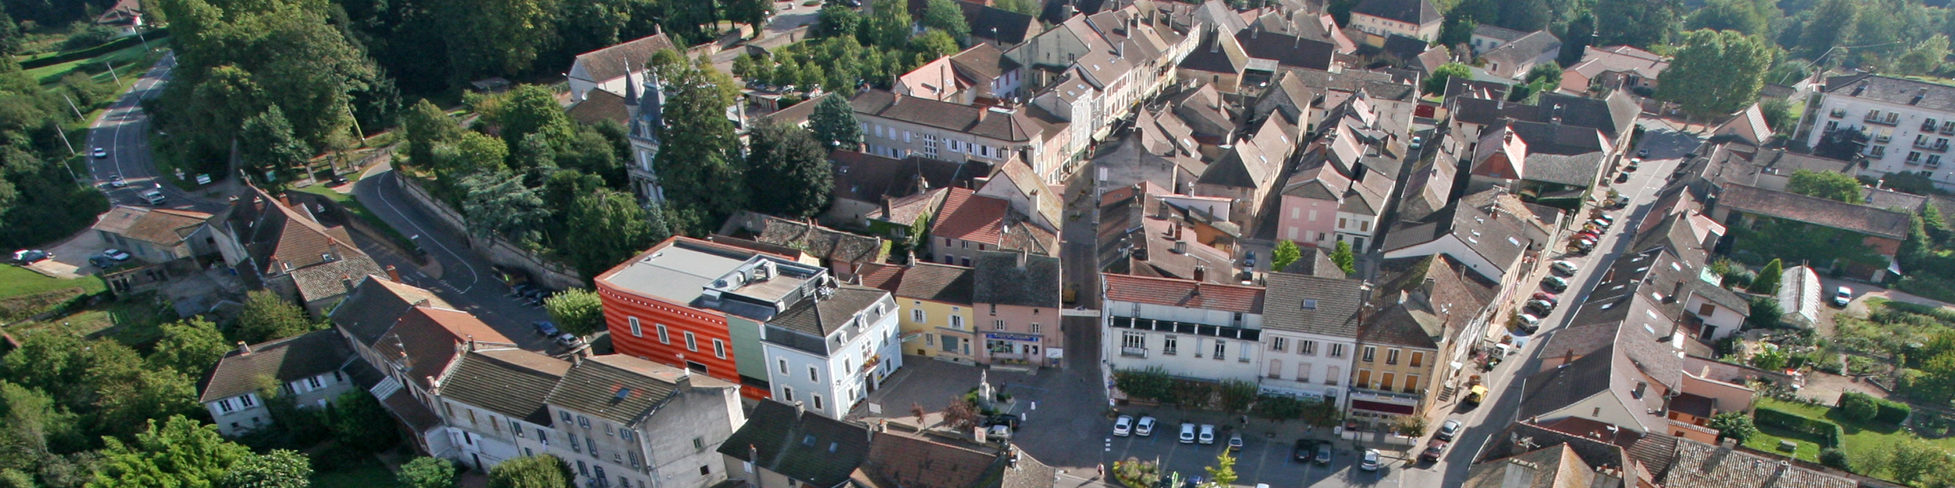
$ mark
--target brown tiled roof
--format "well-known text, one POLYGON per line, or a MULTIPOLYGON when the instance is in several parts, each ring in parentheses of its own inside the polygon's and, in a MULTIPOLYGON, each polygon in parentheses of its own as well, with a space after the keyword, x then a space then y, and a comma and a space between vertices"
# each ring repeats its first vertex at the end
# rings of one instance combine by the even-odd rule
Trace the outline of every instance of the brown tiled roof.
POLYGON ((1543 448, 1502 459, 1487 461, 1473 465, 1469 470, 1462 488, 1589 488, 1596 477, 1594 470, 1586 465, 1574 451, 1565 444, 1543 448))
POLYGON ((1060 303, 1060 260, 1055 257, 1004 251, 980 251, 974 261, 972 302, 978 304, 997 304, 1033 307, 1058 307, 1060 303), (1022 257, 1023 265, 1018 264, 1022 257))
POLYGON ((975 242, 997 244, 1003 241, 1005 219, 1009 213, 1009 203, 1001 199, 978 195, 972 190, 961 188, 951 188, 931 232, 932 237, 958 239, 975 242))
POLYGON ((1152 304, 1176 307, 1255 314, 1261 314, 1266 290, 1260 287, 1206 283, 1190 280, 1109 274, 1102 274, 1105 283, 1107 300, 1152 304))
POLYGON ((835 230, 806 221, 793 220, 747 211, 743 211, 729 219, 722 229, 722 234, 770 245, 781 246, 800 250, 820 259, 848 263, 881 262, 884 253, 883 242, 881 238, 835 230))
MULTIPOLYGON (((948 58, 957 75, 964 78, 966 82, 975 85, 988 84, 1000 76, 1010 61, 1003 57, 1003 52, 993 44, 985 43, 979 43, 948 58)), ((973 25, 973 35, 977 34, 977 26, 973 25)))
POLYGON ((1635 462, 1622 447, 1610 442, 1552 429, 1523 420, 1511 423, 1502 431, 1491 436, 1490 441, 1483 449, 1476 463, 1489 463, 1528 453, 1542 448, 1565 445, 1589 468, 1598 470, 1605 469, 1625 470, 1635 462))
POLYGON ((210 402, 255 391, 264 385, 260 380, 277 380, 274 385, 332 372, 348 360, 350 353, 339 336, 331 330, 322 330, 249 346, 249 352, 234 349, 221 358, 206 380, 198 402, 210 402))
POLYGON ((540 425, 547 425, 551 422, 544 400, 570 367, 571 363, 536 352, 510 348, 495 348, 464 351, 442 379, 434 394, 540 425))
POLYGON ((959 162, 927 158, 916 154, 899 160, 855 151, 836 150, 828 156, 834 169, 835 197, 881 204, 884 199, 909 196, 931 189, 958 186, 969 187, 978 179, 988 177, 995 171, 993 165, 979 161, 970 160, 959 162))
POLYGON ((894 291, 895 295, 902 298, 929 300, 946 303, 963 304, 971 304, 973 299, 975 274, 972 269, 967 267, 920 262, 909 268, 903 274, 901 282, 894 291))
POLYGON ((242 242, 260 272, 270 275, 285 274, 324 263, 340 263, 321 272, 294 277, 301 294, 309 301, 345 292, 341 279, 344 275, 355 277, 381 273, 379 266, 347 238, 343 228, 328 228, 316 221, 306 209, 289 207, 262 190, 247 186, 246 191, 228 210, 227 225, 242 236, 242 242))
POLYGON ((626 105, 626 101, 623 96, 604 90, 591 90, 584 100, 577 102, 566 110, 566 115, 573 120, 581 124, 594 125, 607 120, 623 124, 627 123, 629 116, 629 110, 626 105))
POLYGON ((861 286, 880 289, 894 293, 899 285, 907 267, 897 265, 880 263, 866 263, 855 269, 855 276, 861 286))
POLYGON ((670 39, 662 32, 634 40, 581 54, 575 57, 575 63, 583 65, 594 81, 601 82, 625 76, 627 64, 634 70, 642 71, 653 54, 661 50, 676 48, 670 39))
POLYGON ((686 370, 620 354, 613 354, 587 358, 569 367, 552 389, 547 391, 546 403, 634 427, 670 398, 691 388, 735 388, 732 384, 701 374, 692 374, 686 370))
POLYGON ((423 306, 417 306, 404 315, 373 344, 375 352, 388 361, 405 361, 408 366, 406 377, 426 388, 433 388, 429 380, 442 374, 458 355, 457 346, 472 340, 483 343, 511 345, 512 341, 467 312, 423 306))
POLYGON ((164 246, 176 246, 212 218, 211 214, 196 211, 117 205, 99 219, 92 227, 96 230, 164 246))
POLYGON ((1008 142, 1031 142, 1041 137, 1042 128, 1022 110, 1016 111, 958 104, 921 98, 904 96, 881 90, 866 90, 849 101, 857 114, 907 122, 1008 142))
POLYGON ((1853 488, 1860 485, 1852 479, 1784 463, 1777 459, 1727 447, 1715 446, 1681 438, 1677 444, 1675 461, 1660 483, 1667 488, 1765 488, 1788 487, 1813 488, 1853 488))
POLYGON ((1904 239, 1911 223, 1910 216, 1904 213, 1787 192, 1768 190, 1740 184, 1732 184, 1723 186, 1716 204, 1741 212, 1784 219, 1863 234, 1899 240, 1904 239))
POLYGON ((370 276, 362 279, 353 292, 330 312, 329 319, 334 325, 346 329, 353 338, 367 345, 371 345, 413 307, 423 305, 438 308, 453 309, 454 307, 428 290, 391 281, 385 277, 370 276))
POLYGON ((870 442, 869 450, 859 469, 877 488, 996 488, 1001 486, 1008 459, 989 447, 955 445, 902 433, 885 432, 876 434, 870 442))

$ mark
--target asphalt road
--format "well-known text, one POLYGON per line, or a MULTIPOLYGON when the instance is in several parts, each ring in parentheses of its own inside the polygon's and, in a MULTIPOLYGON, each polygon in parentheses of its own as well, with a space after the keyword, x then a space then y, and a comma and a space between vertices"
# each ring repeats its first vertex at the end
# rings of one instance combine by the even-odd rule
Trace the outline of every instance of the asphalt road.
MULTIPOLYGON (((427 253, 430 261, 424 266, 416 266, 402 257, 383 252, 371 254, 384 265, 395 265, 402 273, 404 282, 430 290, 459 309, 470 313, 527 349, 558 352, 562 349, 534 332, 530 323, 550 319, 541 308, 528 306, 512 296, 492 264, 469 248, 465 236, 449 233, 410 201, 393 180, 396 176, 388 162, 367 170, 354 185, 353 197, 398 231, 415 239, 427 253)), ((362 246, 371 250, 378 246, 362 246)))
POLYGON ((107 153, 103 158, 88 157, 89 175, 93 184, 107 195, 112 204, 149 205, 137 195, 151 188, 160 188, 167 200, 162 207, 214 212, 222 209, 224 203, 200 198, 183 191, 159 177, 149 142, 148 118, 141 106, 141 100, 160 94, 162 87, 168 80, 175 63, 174 53, 166 53, 150 70, 140 75, 139 79, 93 123, 85 145, 75 148, 87 154, 100 147, 107 153), (110 183, 116 175, 121 175, 128 186, 114 189, 110 183))
MULTIPOLYGON (((1539 371, 1539 344, 1547 341, 1563 327, 1601 279, 1603 272, 1627 251, 1634 237, 1625 230, 1637 227, 1650 212, 1654 196, 1685 154, 1695 149, 1699 141, 1692 135, 1652 125, 1636 149, 1649 149, 1651 153, 1625 183, 1614 183, 1614 173, 1609 173, 1606 187, 1617 190, 1631 199, 1629 208, 1608 213, 1617 217, 1617 223, 1608 230, 1590 256, 1558 256, 1559 251, 1551 251, 1550 259, 1568 259, 1580 264, 1580 271, 1567 278, 1571 285, 1568 291, 1560 294, 1558 307, 1542 321, 1541 329, 1526 341, 1522 349, 1490 372, 1482 373, 1489 386, 1489 398, 1476 408, 1455 413, 1451 418, 1462 422, 1466 427, 1440 463, 1407 469, 1404 486, 1460 486, 1473 462, 1494 436, 1516 420, 1525 378, 1539 371)), ((1556 243, 1552 249, 1562 248, 1565 243, 1556 243)))

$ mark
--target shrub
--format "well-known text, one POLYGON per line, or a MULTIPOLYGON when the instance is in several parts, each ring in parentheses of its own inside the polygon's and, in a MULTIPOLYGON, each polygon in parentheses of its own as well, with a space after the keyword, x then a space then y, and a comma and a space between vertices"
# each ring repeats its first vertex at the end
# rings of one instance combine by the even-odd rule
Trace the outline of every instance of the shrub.
POLYGON ((1757 426, 1783 429, 1819 438, 1821 447, 1837 447, 1844 435, 1842 429, 1836 424, 1822 420, 1811 419, 1787 412, 1767 407, 1758 407, 1755 412, 1755 422, 1757 426))
POLYGON ((1841 394, 1838 401, 1838 409, 1845 418, 1861 422, 1868 422, 1874 419, 1879 410, 1874 398, 1865 394, 1856 392, 1846 392, 1841 394))
POLYGON ((1901 425, 1911 414, 1911 406, 1906 403, 1882 399, 1877 403, 1878 411, 1874 418, 1875 421, 1892 425, 1901 425))
POLYGON ((1852 471, 1851 464, 1848 458, 1844 452, 1837 449, 1827 448, 1820 451, 1819 460, 1823 465, 1845 471, 1852 471))

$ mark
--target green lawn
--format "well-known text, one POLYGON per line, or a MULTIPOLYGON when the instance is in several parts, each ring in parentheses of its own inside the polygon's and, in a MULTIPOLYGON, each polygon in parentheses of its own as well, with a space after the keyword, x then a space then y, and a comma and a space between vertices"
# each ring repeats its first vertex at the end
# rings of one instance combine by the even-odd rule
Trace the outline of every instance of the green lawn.
POLYGON ((27 269, 14 266, 0 266, 0 299, 37 293, 80 287, 88 294, 106 290, 106 284, 98 277, 88 277, 73 279, 56 279, 27 269))
MULTIPOLYGON (((1900 428, 1877 423, 1864 423, 1842 418, 1830 408, 1767 398, 1760 398, 1757 406, 1774 408, 1809 418, 1825 420, 1840 425, 1845 435, 1841 448, 1856 467, 1863 466, 1865 462, 1887 447, 1917 436, 1900 428)), ((1797 456, 1802 459, 1816 460, 1818 451, 1816 441, 1795 437, 1786 437, 1801 443, 1797 456), (1815 444, 1808 458, 1807 443, 1815 444)), ((1747 446, 1776 453, 1777 438, 1766 441, 1760 438, 1771 437, 1762 431, 1758 437, 1746 442, 1747 446)), ((1930 444, 1955 452, 1955 438, 1927 439, 1930 444)), ((1879 473, 1861 473, 1878 477, 1879 473)))
POLYGON ((313 475, 311 486, 315 488, 372 488, 396 485, 396 479, 394 475, 376 461, 371 461, 352 468, 326 472, 318 472, 313 475))
POLYGON ((1799 433, 1771 427, 1760 426, 1758 433, 1747 440, 1743 445, 1763 452, 1784 453, 1779 447, 1779 441, 1784 440, 1792 441, 1798 444, 1793 456, 1803 460, 1817 462, 1820 449, 1820 439, 1799 433))
POLYGON ((91 338, 107 338, 134 347, 144 347, 162 337, 160 326, 173 318, 160 303, 156 302, 152 294, 132 296, 82 309, 68 315, 37 322, 26 322, 10 327, 8 331, 22 337, 42 332, 61 331, 79 334, 91 338))
POLYGON ((376 214, 359 202, 350 194, 341 193, 334 190, 326 184, 315 184, 297 190, 299 191, 324 196, 337 203, 365 222, 371 227, 383 232, 398 245, 404 249, 413 249, 413 243, 404 235, 383 220, 376 214))
MULTIPOLYGON (((125 83, 133 83, 134 77, 140 75, 141 71, 130 71, 131 66, 144 71, 156 57, 139 44, 129 47, 91 58, 77 60, 26 70, 25 73, 45 85, 56 83, 72 70, 91 64, 96 65, 92 69, 100 69, 100 63, 108 62, 115 67, 116 72, 113 76, 105 70, 93 76, 97 81, 112 82, 119 76, 125 83)), ((164 45, 163 41, 151 43, 152 48, 164 45)))

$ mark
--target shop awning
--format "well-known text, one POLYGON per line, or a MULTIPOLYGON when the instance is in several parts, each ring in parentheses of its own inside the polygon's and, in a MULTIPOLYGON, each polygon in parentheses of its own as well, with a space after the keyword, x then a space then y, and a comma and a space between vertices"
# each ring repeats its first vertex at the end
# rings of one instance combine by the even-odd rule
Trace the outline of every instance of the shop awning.
POLYGON ((1398 415, 1410 415, 1414 414, 1415 406, 1394 404, 1361 400, 1352 400, 1351 409, 1363 410, 1398 415))

